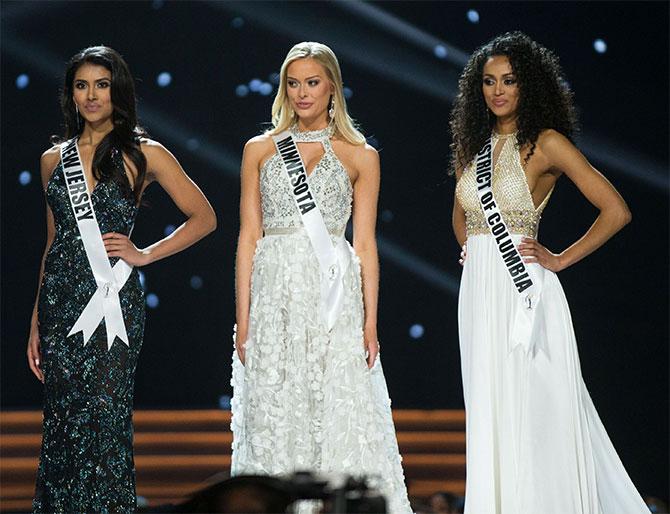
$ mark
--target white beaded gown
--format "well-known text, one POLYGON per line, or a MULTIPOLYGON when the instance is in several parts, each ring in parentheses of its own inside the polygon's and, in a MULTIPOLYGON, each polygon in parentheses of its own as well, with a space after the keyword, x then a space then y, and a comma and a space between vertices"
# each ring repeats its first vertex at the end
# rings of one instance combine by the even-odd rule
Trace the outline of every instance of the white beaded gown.
MULTIPOLYGON (((381 491, 387 499, 390 513, 411 513, 408 500, 386 384, 380 360, 368 370, 363 343, 363 310, 360 263, 350 245, 351 264, 344 274, 345 303, 330 333, 319 316, 319 265, 289 188, 281 159, 276 153, 261 166, 260 183, 264 237, 258 241, 252 269, 249 333, 244 367, 234 351, 232 383, 234 392, 231 404, 233 437, 231 475, 252 474, 280 475, 302 470, 324 473, 342 473, 377 476, 381 491)), ((350 216, 353 190, 348 174, 332 149, 329 130, 302 132, 291 130, 296 142, 322 143, 325 153, 307 179, 334 242, 343 235, 350 216)))
MULTIPOLYGON (((556 274, 536 264, 529 265, 542 285, 529 353, 510 336, 513 321, 521 303, 484 219, 477 194, 474 167, 469 165, 456 186, 457 197, 466 214, 467 250, 460 287, 458 313, 463 386, 466 410, 467 472, 465 514, 640 514, 649 512, 623 466, 598 416, 582 377, 577 347, 568 305, 556 274)), ((536 237, 541 213, 547 203, 549 194, 536 209, 522 167, 515 136, 503 137, 493 134, 493 147, 502 146, 494 168, 492 185, 496 201, 517 245, 522 236, 536 237)))

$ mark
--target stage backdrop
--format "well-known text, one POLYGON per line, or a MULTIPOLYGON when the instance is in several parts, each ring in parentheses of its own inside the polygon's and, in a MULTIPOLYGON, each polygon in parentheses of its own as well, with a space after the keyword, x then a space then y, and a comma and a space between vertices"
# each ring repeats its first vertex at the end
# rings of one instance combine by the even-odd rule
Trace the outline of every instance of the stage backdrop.
MULTIPOLYGON (((582 133, 578 145, 621 192, 633 212, 633 222, 596 254, 559 274, 571 306, 585 380, 601 416, 630 474, 643 492, 667 497, 668 373, 668 3, 608 2, 374 2, 153 2, 2 2, 2 408, 40 408, 43 391, 26 366, 25 349, 45 235, 44 203, 39 174, 39 155, 49 147, 49 136, 62 132, 58 93, 66 60, 83 47, 103 43, 121 52, 137 80, 140 117, 151 135, 169 148, 204 191, 218 214, 219 229, 193 248, 142 270, 149 305, 145 339, 136 379, 136 407, 228 407, 230 393, 231 334, 234 321, 234 260, 238 223, 239 162, 244 142, 266 128, 281 62, 291 45, 303 40, 318 40, 331 46, 340 58, 350 110, 381 155, 382 179, 378 227, 381 263, 379 328, 385 370, 395 408, 462 408, 457 326, 458 254, 450 223, 454 181, 448 174, 449 148, 448 118, 462 65, 474 48, 503 31, 521 29, 559 55, 581 111, 582 133)), ((543 218, 540 240, 552 250, 561 251, 584 233, 598 213, 566 178, 561 178, 543 218)), ((158 185, 149 187, 132 237, 139 247, 156 241, 184 220, 158 185)))

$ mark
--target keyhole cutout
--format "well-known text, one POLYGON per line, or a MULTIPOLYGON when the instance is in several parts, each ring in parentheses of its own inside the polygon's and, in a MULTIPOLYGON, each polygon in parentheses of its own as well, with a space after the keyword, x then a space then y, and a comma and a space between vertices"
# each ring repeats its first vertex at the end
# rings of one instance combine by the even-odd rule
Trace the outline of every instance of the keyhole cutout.
POLYGON ((496 167, 499 156, 506 141, 506 138, 502 138, 500 139, 499 139, 494 148, 493 155, 493 170, 496 167))
POLYGON ((297 143, 298 149, 304 163, 307 176, 310 177, 322 160, 326 152, 323 144, 319 142, 300 142, 302 143, 297 143))

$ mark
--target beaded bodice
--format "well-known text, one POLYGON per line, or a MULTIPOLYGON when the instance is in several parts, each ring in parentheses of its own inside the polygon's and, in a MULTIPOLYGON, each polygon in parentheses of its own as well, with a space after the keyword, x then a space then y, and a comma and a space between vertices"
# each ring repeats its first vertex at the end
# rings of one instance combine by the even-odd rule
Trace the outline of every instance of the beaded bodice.
MULTIPOLYGON (((536 237, 541 215, 551 195, 551 190, 539 206, 535 209, 522 164, 515 136, 503 136, 493 133, 492 138, 492 145, 494 150, 502 138, 502 147, 497 157, 493 172, 492 185, 494 196, 506 223, 511 233, 524 235, 530 237, 536 237)), ((479 202, 474 165, 472 162, 464 171, 456 186, 456 195, 466 215, 466 232, 468 236, 490 233, 479 202)))
MULTIPOLYGON (((55 237, 50 247, 47 258, 49 262, 58 255, 65 260, 56 269, 66 262, 69 269, 80 265, 86 270, 90 270, 77 223, 73 214, 67 190, 67 186, 63 170, 63 164, 60 160, 47 183, 46 192, 46 198, 54 217, 55 227, 55 237)), ((131 233, 138 210, 132 199, 127 198, 118 183, 112 180, 106 180, 97 183, 91 193, 91 200, 95 210, 96 218, 102 234, 109 232, 118 232, 127 235, 131 233)), ((112 157, 115 163, 120 169, 124 169, 121 153, 114 152, 112 157)), ((115 264, 118 258, 112 258, 110 263, 115 264)))
MULTIPOLYGON (((318 131, 300 132, 294 126, 289 130, 297 143, 322 143, 325 152, 314 169, 309 172, 308 181, 327 228, 332 234, 343 234, 350 216, 353 190, 348 173, 333 151, 330 140, 332 133, 331 127, 318 131)), ((279 155, 276 153, 262 164, 260 171, 260 186, 263 226, 264 230, 282 228, 297 228, 302 226, 302 221, 289 187, 283 163, 279 155)))

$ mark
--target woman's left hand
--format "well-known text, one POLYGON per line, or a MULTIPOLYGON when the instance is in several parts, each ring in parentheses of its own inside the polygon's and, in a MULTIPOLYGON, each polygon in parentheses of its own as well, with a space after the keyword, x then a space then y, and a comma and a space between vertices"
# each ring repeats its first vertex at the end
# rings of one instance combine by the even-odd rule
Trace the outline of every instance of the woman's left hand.
POLYGON ((375 360, 376 360, 380 350, 380 346, 379 342, 377 338, 377 333, 376 327, 371 328, 364 328, 364 343, 367 354, 367 358, 366 360, 367 364, 370 369, 374 366, 375 360))
POLYGON ((561 271, 563 268, 560 261, 560 256, 551 252, 536 240, 531 238, 524 237, 518 247, 519 252, 524 259, 524 263, 538 263, 545 268, 553 272, 561 271))
POLYGON ((110 232, 103 235, 102 238, 109 257, 119 257, 131 266, 142 266, 148 264, 148 256, 141 252, 126 235, 114 232, 110 232))

